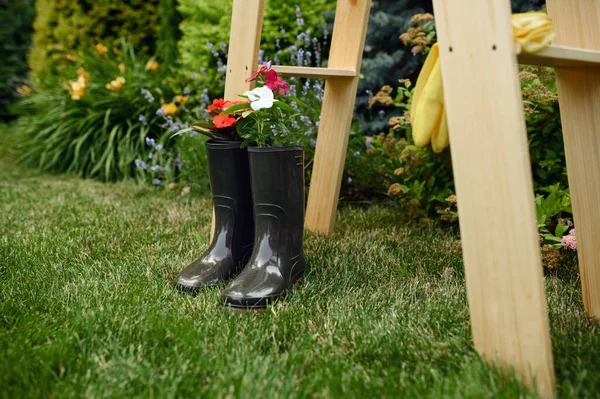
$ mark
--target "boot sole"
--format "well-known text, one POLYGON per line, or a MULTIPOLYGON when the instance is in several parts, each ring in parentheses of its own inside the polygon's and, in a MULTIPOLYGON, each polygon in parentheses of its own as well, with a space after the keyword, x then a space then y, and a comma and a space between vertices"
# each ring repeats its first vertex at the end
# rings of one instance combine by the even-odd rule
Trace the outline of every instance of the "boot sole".
POLYGON ((271 297, 267 299, 264 303, 259 303, 255 305, 251 306, 247 306, 234 304, 225 304, 222 306, 226 308, 231 312, 229 313, 243 314, 247 312, 253 312, 263 314, 270 305, 272 306, 276 304, 280 299, 282 299, 301 283, 302 279, 302 275, 292 284, 292 288, 285 291, 280 295, 275 297, 271 297))

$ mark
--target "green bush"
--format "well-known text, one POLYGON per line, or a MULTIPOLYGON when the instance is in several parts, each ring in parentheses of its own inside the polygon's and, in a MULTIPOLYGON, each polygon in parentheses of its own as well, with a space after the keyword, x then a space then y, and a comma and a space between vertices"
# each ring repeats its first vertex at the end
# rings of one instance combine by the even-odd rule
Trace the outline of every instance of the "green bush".
POLYGON ((33 30, 32 25, 35 14, 34 0, 20 0, 18 1, 0 1, 0 59, 2 59, 2 68, 0 68, 0 120, 4 121, 8 119, 12 116, 8 110, 8 105, 13 101, 14 93, 24 82, 28 69, 26 61, 26 55, 29 49, 33 30))
POLYGON ((81 176, 107 181, 115 180, 137 175, 134 160, 147 154, 149 150, 145 143, 146 138, 160 141, 166 152, 176 142, 163 139, 166 133, 180 128, 184 124, 176 117, 160 116, 161 102, 166 110, 183 116, 185 112, 184 99, 174 100, 176 92, 167 81, 163 68, 149 68, 153 65, 136 60, 132 44, 124 44, 121 57, 107 53, 101 55, 94 49, 86 49, 76 56, 77 61, 67 68, 63 77, 50 79, 53 83, 48 87, 23 99, 18 108, 22 115, 15 130, 20 136, 21 161, 48 171, 71 172, 81 176))
POLYGON ((34 24, 35 30, 32 49, 29 55, 29 64, 35 76, 44 75, 49 73, 58 74, 68 66, 67 54, 80 46, 102 43, 111 49, 119 49, 121 37, 127 36, 139 55, 146 56, 155 54, 161 18, 158 11, 159 0, 38 0, 36 4, 37 15, 34 24))

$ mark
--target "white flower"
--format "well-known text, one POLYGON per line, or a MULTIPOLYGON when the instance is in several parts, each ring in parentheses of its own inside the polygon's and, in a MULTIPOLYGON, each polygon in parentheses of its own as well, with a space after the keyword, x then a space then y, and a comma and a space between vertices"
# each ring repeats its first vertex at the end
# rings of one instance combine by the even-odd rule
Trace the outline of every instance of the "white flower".
POLYGON ((251 102, 250 107, 255 111, 266 108, 271 108, 275 100, 272 90, 265 86, 261 87, 258 87, 250 91, 245 92, 244 95, 248 97, 251 102))

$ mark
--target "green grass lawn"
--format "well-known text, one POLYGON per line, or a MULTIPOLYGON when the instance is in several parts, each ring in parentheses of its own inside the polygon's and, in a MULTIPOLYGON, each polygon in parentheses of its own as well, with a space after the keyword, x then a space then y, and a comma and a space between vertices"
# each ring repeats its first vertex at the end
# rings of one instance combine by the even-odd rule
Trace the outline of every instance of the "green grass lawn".
MULTIPOLYGON (((393 208, 343 209, 333 237, 306 236, 305 244, 308 271, 295 293, 263 314, 233 315, 219 306, 219 289, 209 289, 192 298, 173 291, 170 281, 207 246, 211 214, 209 201, 125 183, 109 185, 67 177, 48 176, 20 168, 5 160, 0 162, 0 396, 8 398, 35 397, 359 397, 498 398, 535 397, 513 377, 483 363, 472 347, 460 246, 450 234, 436 229, 419 230, 403 226, 393 208)), ((559 395, 564 398, 597 396, 600 389, 600 338, 596 325, 584 316, 576 267, 572 265, 547 275, 546 281, 559 395)))

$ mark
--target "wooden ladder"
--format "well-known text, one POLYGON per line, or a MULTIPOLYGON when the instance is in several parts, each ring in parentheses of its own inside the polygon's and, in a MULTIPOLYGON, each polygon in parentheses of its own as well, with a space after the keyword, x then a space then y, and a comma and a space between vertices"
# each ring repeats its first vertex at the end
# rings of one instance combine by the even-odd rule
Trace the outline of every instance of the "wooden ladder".
MULTIPOLYGON (((326 79, 311 182, 306 213, 305 226, 309 230, 320 233, 332 233, 335 222, 340 188, 353 113, 371 2, 371 0, 338 0, 335 17, 327 68, 322 68, 287 66, 274 66, 275 70, 283 76, 289 76, 326 79)), ((233 4, 224 98, 230 100, 239 100, 238 95, 252 88, 251 84, 245 83, 245 79, 257 70, 265 0, 233 0, 233 4)))
POLYGON ((555 396, 555 378, 534 201, 533 185, 518 70, 518 63, 553 66, 556 70, 568 174, 577 234, 577 246, 585 309, 590 317, 600 318, 600 165, 600 0, 546 0, 548 12, 554 23, 556 34, 555 44, 534 55, 519 55, 513 39, 510 0, 433 0, 439 44, 457 198, 470 312, 475 347, 485 358, 514 369, 526 383, 536 387, 542 396, 549 398, 555 396))

